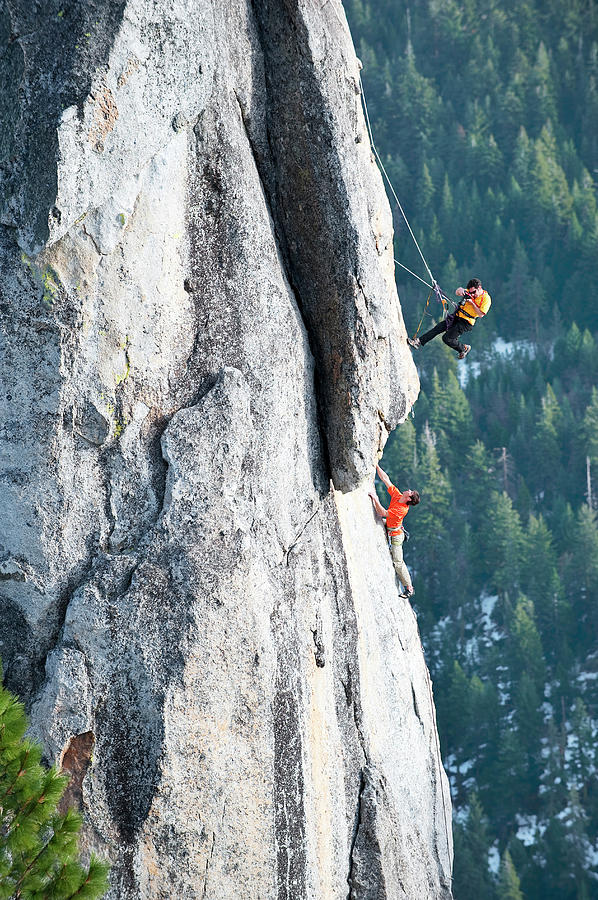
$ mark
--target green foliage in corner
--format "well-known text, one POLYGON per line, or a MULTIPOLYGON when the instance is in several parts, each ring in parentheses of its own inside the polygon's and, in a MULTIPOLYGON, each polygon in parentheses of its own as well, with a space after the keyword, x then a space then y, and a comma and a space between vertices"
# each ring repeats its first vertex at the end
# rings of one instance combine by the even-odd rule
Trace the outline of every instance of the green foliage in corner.
POLYGON ((61 816, 56 808, 68 783, 68 776, 62 775, 54 768, 46 769, 41 762, 42 747, 24 737, 28 724, 23 705, 0 684, 0 900, 94 900, 104 895, 108 887, 108 865, 92 856, 87 868, 79 862, 78 837, 82 818, 71 809, 61 816))

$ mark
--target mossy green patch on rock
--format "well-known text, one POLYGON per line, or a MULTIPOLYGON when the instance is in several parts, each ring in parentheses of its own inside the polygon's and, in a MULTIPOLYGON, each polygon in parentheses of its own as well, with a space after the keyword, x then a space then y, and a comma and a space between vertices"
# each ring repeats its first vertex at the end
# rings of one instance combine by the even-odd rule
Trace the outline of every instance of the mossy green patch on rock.
POLYGON ((59 295, 62 286, 60 278, 54 269, 50 266, 39 267, 25 252, 21 252, 21 260, 27 267, 37 285, 41 287, 42 295, 41 299, 44 304, 49 307, 53 307, 59 295))

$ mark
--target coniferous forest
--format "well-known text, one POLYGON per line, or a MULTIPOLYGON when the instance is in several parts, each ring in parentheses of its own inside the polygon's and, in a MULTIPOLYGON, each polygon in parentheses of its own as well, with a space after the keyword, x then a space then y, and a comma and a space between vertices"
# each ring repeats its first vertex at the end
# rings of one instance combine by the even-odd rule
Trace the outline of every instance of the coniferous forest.
MULTIPOLYGON (((416 611, 433 680, 443 756, 452 787, 455 843, 454 900, 587 900, 598 897, 598 291, 598 3, 593 0, 420 0, 344 0, 362 69, 362 77, 376 145, 435 276, 449 297, 472 276, 479 276, 494 301, 490 312, 471 332, 472 353, 461 363, 439 338, 414 354, 423 387, 411 418, 391 435, 382 463, 396 484, 420 490, 422 501, 405 520, 412 537, 404 552, 414 578, 416 611)), ((397 267, 397 281, 408 332, 413 336, 426 305, 428 288, 397 267)), ((395 257, 424 278, 427 274, 400 216, 395 214, 395 257)), ((443 313, 432 299, 421 332, 443 313)))

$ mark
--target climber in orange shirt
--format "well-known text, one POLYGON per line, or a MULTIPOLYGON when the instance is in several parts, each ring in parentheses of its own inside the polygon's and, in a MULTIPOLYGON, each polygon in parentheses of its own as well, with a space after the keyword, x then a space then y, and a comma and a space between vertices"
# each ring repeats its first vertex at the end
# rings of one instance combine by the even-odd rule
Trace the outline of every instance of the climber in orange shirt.
POLYGON ((461 287, 457 288, 456 295, 464 298, 454 313, 444 319, 420 337, 408 338, 407 342, 413 348, 418 349, 438 335, 444 332, 442 341, 457 352, 459 359, 463 359, 471 349, 470 345, 461 343, 459 339, 464 332, 471 331, 477 319, 486 315, 491 305, 491 297, 483 288, 479 278, 472 278, 465 289, 461 287))
POLYGON ((405 538, 405 531, 403 527, 403 520, 411 505, 416 506, 420 501, 420 494, 414 490, 409 490, 402 492, 392 484, 388 476, 377 464, 376 469, 380 478, 385 485, 391 498, 388 509, 384 509, 373 490, 368 495, 372 501, 376 513, 385 520, 386 527, 390 542, 391 555, 396 573, 404 589, 400 596, 409 597, 413 595, 414 590, 409 573, 403 558, 403 545, 405 538))

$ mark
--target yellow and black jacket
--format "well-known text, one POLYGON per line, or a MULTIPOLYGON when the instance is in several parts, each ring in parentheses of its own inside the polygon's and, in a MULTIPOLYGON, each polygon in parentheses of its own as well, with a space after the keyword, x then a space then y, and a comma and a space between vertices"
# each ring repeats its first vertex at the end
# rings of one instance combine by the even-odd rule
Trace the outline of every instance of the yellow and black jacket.
POLYGON ((475 302, 470 299, 466 299, 459 307, 456 312, 457 316, 463 318, 471 324, 475 324, 475 319, 487 313, 491 305, 491 298, 487 291, 484 291, 482 295, 476 298, 475 302))

